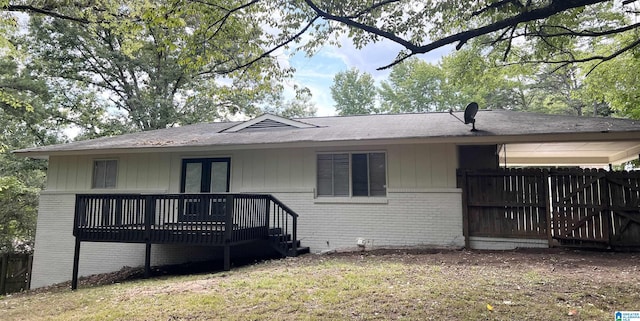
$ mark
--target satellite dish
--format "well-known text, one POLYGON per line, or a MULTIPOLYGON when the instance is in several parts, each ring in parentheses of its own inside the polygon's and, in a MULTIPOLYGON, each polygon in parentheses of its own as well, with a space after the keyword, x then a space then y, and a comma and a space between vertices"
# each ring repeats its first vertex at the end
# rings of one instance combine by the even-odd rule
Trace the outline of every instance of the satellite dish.
POLYGON ((465 107, 464 114, 464 121, 454 114, 453 108, 449 110, 450 115, 451 115, 457 119, 461 122, 465 124, 467 124, 472 123, 472 129, 470 130, 474 132, 478 130, 475 127, 475 117, 478 111, 479 107, 477 103, 473 102, 469 104, 465 107))
POLYGON ((478 131, 475 127, 475 117, 478 111, 479 107, 477 103, 476 102, 472 102, 466 106, 464 113, 464 123, 467 124, 471 123, 472 127, 471 131, 478 131))

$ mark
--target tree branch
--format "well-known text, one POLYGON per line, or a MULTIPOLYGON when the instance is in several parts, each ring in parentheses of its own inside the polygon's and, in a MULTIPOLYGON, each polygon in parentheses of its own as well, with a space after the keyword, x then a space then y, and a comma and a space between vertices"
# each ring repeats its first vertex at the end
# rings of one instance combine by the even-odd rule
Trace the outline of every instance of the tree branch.
MULTIPOLYGON (((232 9, 220 8, 226 11, 222 18, 215 21, 215 22, 208 26, 207 30, 211 29, 214 26, 218 25, 218 27, 211 36, 206 39, 203 43, 207 42, 214 38, 220 31, 226 22, 231 16, 234 13, 250 6, 263 0, 253 0, 232 9)), ((198 1, 199 3, 203 3, 202 1, 198 1)), ((213 5, 211 4, 205 3, 208 5, 213 5)))
POLYGON ((292 36, 287 38, 286 40, 279 44, 264 52, 257 57, 245 63, 237 65, 231 69, 223 70, 219 71, 220 74, 224 75, 249 66, 264 58, 268 57, 270 54, 296 40, 308 30, 315 22, 320 16, 315 16, 306 26, 297 33, 292 36))
POLYGON ((594 56, 589 58, 574 60, 574 62, 583 62, 595 60, 602 60, 594 66, 589 70, 586 75, 588 76, 593 70, 606 61, 613 59, 617 57, 623 53, 639 45, 640 45, 640 39, 637 39, 628 45, 616 51, 610 55, 608 56, 594 56))
POLYGON ((600 60, 596 65, 592 67, 586 75, 588 75, 600 65, 605 62, 614 59, 624 53, 640 45, 640 38, 639 38, 620 49, 606 56, 600 55, 595 55, 583 58, 576 59, 573 55, 571 59, 561 60, 540 60, 521 62, 508 63, 504 65, 506 66, 515 65, 523 63, 532 64, 559 64, 558 67, 553 69, 551 73, 552 73, 569 65, 575 63, 581 63, 593 61, 600 60))
POLYGON ((621 33, 635 29, 640 28, 640 23, 635 23, 630 25, 619 28, 602 31, 592 31, 588 30, 576 31, 571 29, 564 26, 548 25, 544 25, 540 26, 540 30, 547 28, 555 28, 567 31, 566 32, 546 33, 541 32, 537 32, 525 34, 522 36, 549 37, 567 36, 584 37, 598 37, 611 35, 621 33))
POLYGON ((382 30, 378 28, 360 23, 353 20, 347 17, 333 15, 327 12, 322 10, 311 0, 304 0, 306 4, 312 8, 316 13, 319 16, 325 19, 340 22, 348 26, 360 29, 373 34, 379 36, 383 37, 399 44, 403 46, 412 52, 417 51, 419 47, 408 41, 392 33, 382 30))
POLYGON ((40 8, 28 5, 13 5, 9 4, 9 5, 1 10, 14 12, 35 13, 40 14, 60 19, 72 21, 85 24, 92 23, 89 20, 82 18, 65 15, 51 10, 46 8, 40 8))
POLYGON ((502 0, 493 3, 481 9, 476 11, 471 14, 472 16, 476 16, 481 14, 487 11, 495 8, 496 9, 501 8, 499 7, 505 6, 509 4, 513 4, 515 6, 520 8, 524 8, 524 6, 517 0, 502 0))
POLYGON ((367 25, 346 17, 333 15, 321 9, 311 0, 305 0, 305 3, 320 16, 328 20, 339 22, 351 27, 357 28, 374 35, 379 36, 401 45, 409 51, 406 55, 385 66, 378 68, 380 70, 389 68, 399 63, 408 57, 417 54, 423 54, 444 46, 458 42, 458 48, 471 39, 515 26, 522 23, 543 19, 567 10, 609 1, 610 0, 553 0, 546 6, 528 11, 522 12, 513 16, 495 22, 482 27, 461 32, 431 42, 425 45, 417 45, 394 34, 373 26, 367 25))
POLYGON ((385 0, 387 1, 382 1, 378 3, 376 3, 366 8, 361 10, 353 15, 349 16, 346 16, 346 18, 353 19, 357 18, 374 10, 378 8, 392 3, 399 2, 402 0, 385 0))

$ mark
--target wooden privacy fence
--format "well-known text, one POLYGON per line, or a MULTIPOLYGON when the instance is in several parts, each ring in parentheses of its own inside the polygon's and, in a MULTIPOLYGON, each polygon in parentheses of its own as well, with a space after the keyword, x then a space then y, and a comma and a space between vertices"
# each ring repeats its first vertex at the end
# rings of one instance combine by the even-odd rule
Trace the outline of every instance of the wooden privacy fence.
POLYGON ((548 239, 550 246, 554 238, 559 245, 572 246, 631 248, 640 248, 640 172, 609 172, 602 170, 572 168, 568 169, 506 169, 484 170, 458 170, 458 185, 463 188, 464 232, 468 242, 469 236, 535 239, 548 239))
POLYGON ((31 254, 6 254, 0 254, 0 295, 28 290, 30 286, 31 269, 33 257, 31 254))
POLYGON ((499 169, 495 170, 459 170, 459 184, 463 189, 464 231, 466 236, 473 236, 511 238, 542 239, 548 238, 549 222, 547 213, 549 208, 545 178, 545 173, 539 169, 499 169))
POLYGON ((640 247, 640 172, 608 172, 603 170, 555 169, 550 171, 550 187, 552 203, 553 204, 551 213, 553 225, 552 234, 562 245, 599 247, 630 248, 640 247))

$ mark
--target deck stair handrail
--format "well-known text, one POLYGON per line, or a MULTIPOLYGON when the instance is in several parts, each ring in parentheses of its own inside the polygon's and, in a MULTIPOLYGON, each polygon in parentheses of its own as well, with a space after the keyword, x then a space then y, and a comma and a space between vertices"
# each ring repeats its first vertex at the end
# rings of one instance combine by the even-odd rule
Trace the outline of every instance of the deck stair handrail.
POLYGON ((269 224, 270 228, 270 240, 273 247, 284 256, 294 256, 298 253, 299 241, 297 237, 297 224, 298 214, 275 197, 271 195, 270 196, 269 216, 271 217, 269 224))

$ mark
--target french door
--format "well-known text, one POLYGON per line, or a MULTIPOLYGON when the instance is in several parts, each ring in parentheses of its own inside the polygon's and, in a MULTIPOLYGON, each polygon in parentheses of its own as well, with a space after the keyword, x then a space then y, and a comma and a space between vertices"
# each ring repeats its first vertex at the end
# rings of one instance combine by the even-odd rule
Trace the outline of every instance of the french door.
POLYGON ((191 159, 183 159, 182 164, 181 185, 180 192, 188 194, 202 194, 201 196, 185 198, 180 217, 180 221, 196 222, 216 222, 224 220, 225 210, 225 197, 217 197, 206 194, 211 193, 224 193, 229 192, 230 164, 230 158, 195 158, 191 159))

